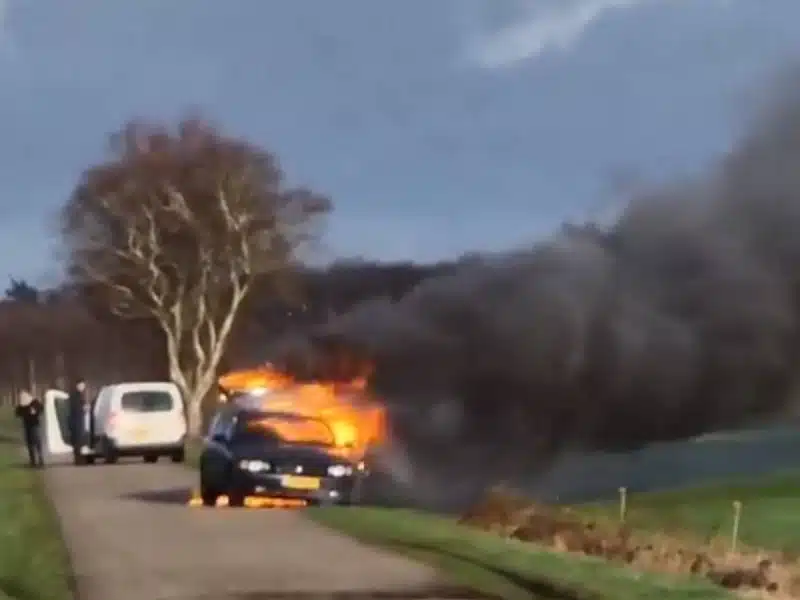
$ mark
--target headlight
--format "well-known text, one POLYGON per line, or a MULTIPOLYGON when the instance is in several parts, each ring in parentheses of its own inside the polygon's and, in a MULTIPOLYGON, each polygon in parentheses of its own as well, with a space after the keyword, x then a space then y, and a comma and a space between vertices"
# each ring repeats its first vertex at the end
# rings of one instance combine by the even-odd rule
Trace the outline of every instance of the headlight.
POLYGON ((333 465, 328 467, 328 474, 333 477, 342 477, 352 475, 353 470, 352 467, 344 465, 333 465))
POLYGON ((254 473, 264 471, 269 471, 271 468, 271 464, 268 462, 260 460, 241 460, 238 464, 239 468, 254 473))

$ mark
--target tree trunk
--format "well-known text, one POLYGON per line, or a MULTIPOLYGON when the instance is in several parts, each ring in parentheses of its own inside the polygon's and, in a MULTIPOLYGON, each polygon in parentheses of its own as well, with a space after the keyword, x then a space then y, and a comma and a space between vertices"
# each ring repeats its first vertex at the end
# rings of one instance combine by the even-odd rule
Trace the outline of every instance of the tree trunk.
POLYGON ((203 421, 203 407, 205 398, 214 386, 218 369, 232 329, 237 311, 248 288, 240 289, 232 301, 228 312, 217 329, 211 319, 198 319, 192 331, 192 339, 185 339, 180 329, 172 329, 166 320, 159 323, 165 335, 168 367, 171 381, 177 385, 183 396, 186 404, 188 433, 193 439, 202 435, 203 421), (186 357, 181 353, 187 343, 191 343, 193 348, 192 365, 185 364, 186 357), (208 327, 211 331, 205 347, 200 337, 201 327, 208 327))
POLYGON ((214 382, 213 376, 214 372, 210 371, 198 381, 189 381, 180 367, 176 364, 170 367, 170 380, 176 384, 185 402, 188 434, 191 438, 200 438, 203 433, 203 407, 204 401, 214 382))
POLYGON ((37 375, 35 366, 35 362, 33 358, 29 356, 27 362, 28 371, 27 374, 28 384, 27 388, 30 393, 36 395, 38 390, 37 379, 37 375))
POLYGON ((195 392, 186 395, 188 435, 193 439, 197 439, 201 437, 203 432, 203 425, 202 421, 203 415, 203 399, 204 395, 199 395, 195 392))

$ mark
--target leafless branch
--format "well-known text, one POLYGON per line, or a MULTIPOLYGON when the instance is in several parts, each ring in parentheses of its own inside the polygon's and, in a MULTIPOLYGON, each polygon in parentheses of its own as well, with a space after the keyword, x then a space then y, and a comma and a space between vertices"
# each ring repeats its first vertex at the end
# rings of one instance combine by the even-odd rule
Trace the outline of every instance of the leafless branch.
POLYGON ((165 334, 172 377, 193 397, 203 393, 221 359, 241 305, 251 289, 254 278, 280 271, 311 235, 312 223, 329 211, 330 201, 307 191, 284 189, 283 176, 273 156, 243 141, 225 136, 198 120, 185 120, 174 129, 132 122, 112 137, 112 154, 106 162, 88 169, 63 212, 63 231, 75 276, 107 290, 110 311, 121 316, 148 316, 157 322, 165 334))

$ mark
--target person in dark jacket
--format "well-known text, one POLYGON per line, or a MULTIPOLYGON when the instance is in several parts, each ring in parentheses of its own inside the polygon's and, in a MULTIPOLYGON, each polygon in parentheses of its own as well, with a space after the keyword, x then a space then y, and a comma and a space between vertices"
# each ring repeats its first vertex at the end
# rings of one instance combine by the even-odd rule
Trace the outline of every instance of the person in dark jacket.
POLYGON ((21 420, 23 428, 24 438, 29 458, 30 466, 36 468, 43 467, 44 463, 41 430, 41 419, 43 412, 43 405, 40 400, 36 399, 27 391, 22 391, 15 411, 17 416, 21 420))
POLYGON ((79 464, 82 458, 81 449, 88 444, 88 432, 86 426, 86 414, 87 404, 85 395, 86 387, 85 381, 81 378, 77 379, 70 392, 68 399, 68 414, 70 441, 73 451, 74 464, 79 464))

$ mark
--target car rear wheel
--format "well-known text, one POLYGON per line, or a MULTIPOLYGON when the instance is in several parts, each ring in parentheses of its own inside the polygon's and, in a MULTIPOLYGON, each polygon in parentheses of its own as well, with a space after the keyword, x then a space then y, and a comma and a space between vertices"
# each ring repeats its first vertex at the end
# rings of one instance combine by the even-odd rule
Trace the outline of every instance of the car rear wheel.
POLYGON ((362 490, 361 482, 356 482, 353 487, 350 491, 343 499, 342 504, 348 506, 356 506, 361 504, 363 495, 362 490))
POLYGON ((144 455, 143 459, 145 463, 156 463, 158 459, 158 455, 144 455))
POLYGON ((185 451, 182 447, 181 449, 171 454, 170 458, 173 463, 181 463, 185 462, 185 451))

